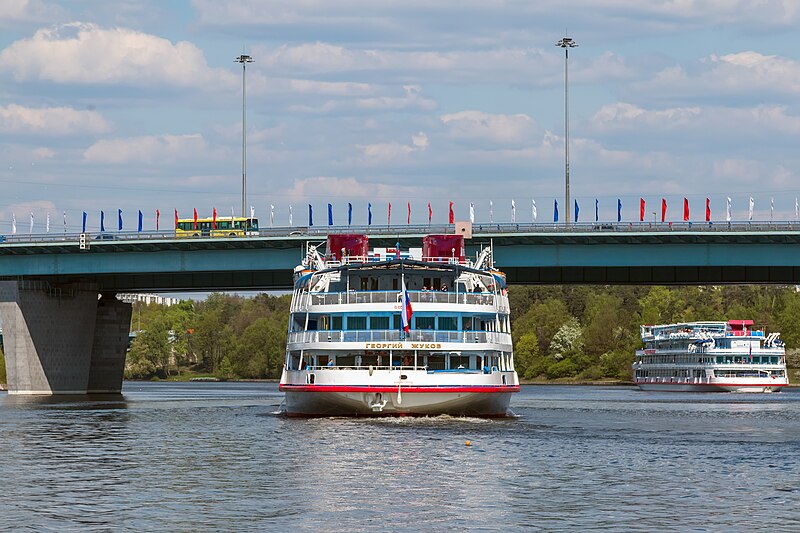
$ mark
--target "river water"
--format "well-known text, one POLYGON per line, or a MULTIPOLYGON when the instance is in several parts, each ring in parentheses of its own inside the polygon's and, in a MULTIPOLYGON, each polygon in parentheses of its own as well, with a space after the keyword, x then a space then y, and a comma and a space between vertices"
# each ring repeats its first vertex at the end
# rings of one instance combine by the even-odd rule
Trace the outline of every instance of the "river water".
POLYGON ((800 532, 800 390, 761 395, 640 392, 632 388, 524 386, 511 402, 516 418, 494 420, 446 418, 334 419, 288 419, 276 414, 282 399, 274 383, 125 383, 123 398, 38 400, 0 395, 0 530, 162 531, 377 530, 403 531, 468 529, 509 530, 730 531, 764 529, 800 532))

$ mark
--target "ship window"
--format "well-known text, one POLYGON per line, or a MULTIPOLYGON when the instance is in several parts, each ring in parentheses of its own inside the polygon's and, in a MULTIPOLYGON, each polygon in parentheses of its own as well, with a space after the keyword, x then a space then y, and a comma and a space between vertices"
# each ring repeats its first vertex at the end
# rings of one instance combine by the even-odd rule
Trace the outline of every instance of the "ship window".
POLYGON ((468 331, 473 329, 473 321, 472 317, 463 317, 462 320, 463 325, 462 329, 468 331))
POLYGON ((445 356, 442 354, 432 354, 428 356, 428 368, 432 370, 445 370, 445 356))
POLYGON ((389 330, 389 316, 371 316, 370 319, 370 329, 375 330, 389 330))
POLYGON ((470 368, 470 357, 468 356, 450 355, 450 368, 455 369, 461 367, 466 369, 470 368))
POLYGON ((394 314, 393 317, 393 329, 398 330, 400 329, 401 325, 401 318, 400 314, 394 314))
POLYGON ((361 277, 360 280, 360 290, 363 291, 367 291, 369 286, 368 283, 369 283, 369 279, 365 277, 361 277))
POLYGON ((457 330, 457 317, 438 317, 438 329, 441 330, 450 331, 457 330))
POLYGON ((415 318, 416 324, 416 329, 423 330, 435 330, 435 317, 430 317, 420 316, 415 318))
POLYGON ((342 316, 331 316, 331 330, 336 331, 341 331, 342 329, 342 316))
POLYGON ((366 316, 348 316, 347 319, 347 330, 366 330, 367 323, 366 325, 367 320, 366 316))

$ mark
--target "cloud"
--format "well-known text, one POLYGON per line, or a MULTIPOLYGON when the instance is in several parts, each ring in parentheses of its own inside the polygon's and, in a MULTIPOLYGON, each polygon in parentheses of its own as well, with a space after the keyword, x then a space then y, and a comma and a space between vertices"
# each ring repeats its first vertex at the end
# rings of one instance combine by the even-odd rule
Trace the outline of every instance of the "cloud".
POLYGON ((529 142, 536 125, 528 115, 522 114, 507 115, 499 114, 492 114, 473 110, 469 110, 440 116, 440 120, 447 128, 449 136, 458 140, 488 142, 499 144, 517 144, 529 142))
POLYGON ((16 28, 19 24, 49 22, 62 19, 67 15, 64 9, 53 3, 40 0, 4 0, 0 4, 0 27, 16 28))
POLYGON ((100 140, 88 148, 84 153, 84 159, 88 162, 118 164, 132 163, 143 164, 160 164, 193 161, 209 152, 209 146, 201 134, 191 134, 189 135, 172 135, 146 136, 120 139, 100 140))
POLYGON ((379 165, 389 163, 396 163, 408 161, 408 156, 414 153, 423 152, 428 149, 429 143, 427 135, 423 132, 419 132, 417 135, 412 135, 411 144, 408 145, 397 142, 369 144, 356 146, 361 153, 359 160, 361 163, 369 165, 379 165))
MULTIPOLYGON (((436 102, 422 96, 420 87, 416 85, 406 85, 402 87, 403 96, 385 95, 362 98, 340 98, 335 100, 331 99, 316 105, 304 103, 288 106, 290 112, 315 113, 379 112, 385 111, 389 112, 402 110, 409 111, 430 111, 437 107, 436 102)), ((384 91, 391 91, 391 88, 383 87, 384 91)))
MULTIPOLYGON (((274 196, 281 197, 286 197, 290 200, 299 201, 305 201, 311 198, 331 199, 336 198, 346 198, 356 200, 368 200, 402 198, 412 198, 419 195, 418 187, 398 185, 397 183, 385 183, 370 181, 363 181, 353 177, 318 176, 293 180, 290 190, 274 196)), ((438 190, 434 188, 429 187, 429 190, 438 190)))
POLYGON ((201 50, 193 44, 185 41, 175 43, 160 37, 125 28, 106 29, 90 23, 73 22, 59 26, 38 30, 31 38, 16 41, 0 52, 0 70, 9 71, 16 81, 46 81, 64 84, 82 84, 126 85, 151 88, 158 85, 195 88, 212 87, 237 87, 237 78, 233 72, 209 68, 201 50))
POLYGON ((39 108, 31 108, 13 104, 4 107, 0 106, 0 129, 5 135, 12 134, 32 134, 51 137, 56 137, 80 134, 96 134, 110 131, 110 125, 97 111, 83 111, 65 107, 39 108))

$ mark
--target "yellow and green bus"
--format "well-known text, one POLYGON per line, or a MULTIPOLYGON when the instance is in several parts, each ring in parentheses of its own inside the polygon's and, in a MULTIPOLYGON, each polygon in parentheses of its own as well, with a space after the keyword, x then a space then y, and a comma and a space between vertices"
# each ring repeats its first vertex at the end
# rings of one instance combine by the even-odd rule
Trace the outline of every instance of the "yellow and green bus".
POLYGON ((176 237, 232 237, 250 235, 258 235, 258 219, 247 217, 217 217, 215 222, 213 218, 198 218, 178 219, 175 230, 176 237))

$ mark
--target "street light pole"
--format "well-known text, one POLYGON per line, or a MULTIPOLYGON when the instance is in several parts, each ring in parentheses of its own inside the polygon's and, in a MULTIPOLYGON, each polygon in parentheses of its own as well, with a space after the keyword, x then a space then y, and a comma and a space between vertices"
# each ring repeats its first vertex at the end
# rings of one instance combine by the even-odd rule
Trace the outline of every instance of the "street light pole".
POLYGON ((573 48, 578 46, 573 39, 565 36, 555 45, 564 49, 565 53, 565 205, 567 215, 565 218, 565 224, 569 225, 570 196, 569 185, 569 118, 568 95, 568 52, 569 48, 573 48))
MULTIPOLYGON (((248 55, 243 54, 233 60, 234 62, 241 63, 243 68, 242 88, 243 86, 242 95, 243 108, 242 117, 242 217, 247 217, 246 208, 246 123, 246 64, 255 61, 248 55)), ((233 227, 233 221, 231 223, 233 227)))

